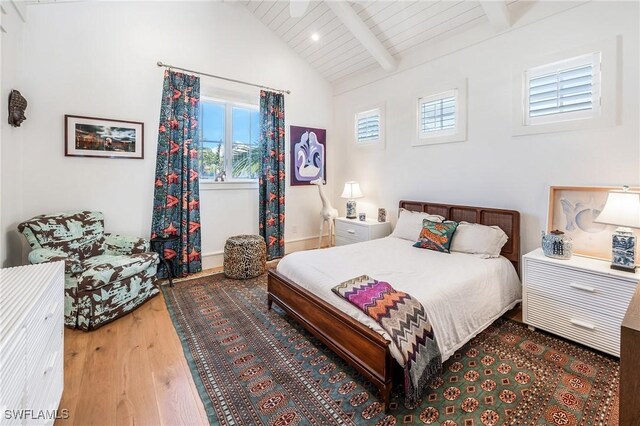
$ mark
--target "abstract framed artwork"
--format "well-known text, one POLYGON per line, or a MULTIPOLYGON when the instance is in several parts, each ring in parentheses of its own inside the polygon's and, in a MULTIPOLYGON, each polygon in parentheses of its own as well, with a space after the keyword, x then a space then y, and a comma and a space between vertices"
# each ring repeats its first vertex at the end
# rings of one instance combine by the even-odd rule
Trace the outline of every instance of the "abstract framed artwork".
POLYGON ((144 123, 139 122, 70 115, 65 115, 65 156, 90 157, 117 158, 144 159, 144 123))
POLYGON ((291 163, 290 182, 291 186, 296 186, 309 185, 311 181, 321 178, 326 180, 326 130, 315 128, 294 126, 290 126, 290 165, 291 163))
POLYGON ((563 186, 551 186, 549 192, 549 209, 547 221, 547 232, 558 229, 563 232, 573 240, 573 254, 607 260, 611 260, 611 241, 615 226, 596 223, 595 220, 603 209, 609 190, 621 189, 621 187, 585 187, 563 186))

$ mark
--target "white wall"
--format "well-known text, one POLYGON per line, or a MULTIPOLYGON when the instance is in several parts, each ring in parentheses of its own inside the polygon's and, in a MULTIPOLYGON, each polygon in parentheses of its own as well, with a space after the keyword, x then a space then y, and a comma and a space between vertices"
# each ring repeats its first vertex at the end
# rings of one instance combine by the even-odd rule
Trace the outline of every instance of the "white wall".
MULTIPOLYGON (((545 227, 548 185, 619 185, 640 183, 640 155, 638 121, 638 3, 592 2, 500 35, 368 84, 351 81, 353 88, 332 97, 329 84, 238 4, 210 2, 176 3, 157 2, 77 2, 28 6, 28 18, 22 29, 2 36, 2 111, 6 111, 6 96, 11 88, 20 89, 29 101, 27 120, 19 130, 2 125, 0 262, 6 267, 23 261, 24 242, 15 231, 16 223, 39 213, 78 208, 104 210, 109 231, 148 236, 150 225, 158 117, 163 72, 155 64, 156 60, 293 90, 286 98, 287 123, 328 128, 328 193, 344 214, 344 200, 337 197, 345 180, 358 179, 367 198, 358 201, 359 208, 374 216, 376 207, 386 207, 393 220, 400 198, 512 208, 522 212, 524 252, 537 246, 539 230, 545 227), (514 137, 511 131, 511 88, 514 64, 534 54, 551 53, 621 34, 621 113, 618 126, 601 129, 514 137), (467 142, 412 148, 409 143, 413 130, 410 124, 415 98, 427 82, 457 75, 468 78, 468 138, 467 142), (64 113, 145 121, 145 160, 123 160, 66 158, 63 151, 64 113), (386 102, 386 149, 356 149, 351 140, 353 114, 359 106, 386 102)), ((204 266, 217 264, 227 235, 257 231, 257 194, 255 190, 202 191, 203 252, 209 255, 204 266)), ((319 203, 316 188, 287 187, 287 241, 317 236, 319 203)), ((247 92, 240 86, 202 79, 203 95, 220 90, 247 92)), ((4 16, 3 25, 12 19, 4 16)))
MULTIPOLYGON (((632 185, 640 183, 639 88, 638 84, 639 66, 638 2, 592 2, 511 31, 372 83, 353 84, 355 88, 334 96, 334 127, 341 145, 339 174, 334 182, 334 194, 345 180, 359 180, 366 198, 358 202, 359 209, 374 215, 377 207, 386 207, 393 221, 397 215, 398 200, 408 199, 514 209, 522 213, 522 253, 539 246, 539 232, 545 228, 549 185, 632 185), (591 130, 521 136, 512 136, 512 82, 515 64, 535 55, 545 55, 605 39, 621 34, 621 112, 619 125, 591 130), (415 103, 425 87, 436 81, 465 76, 468 80, 468 136, 466 142, 416 147, 409 146, 414 137, 415 103), (386 149, 355 147, 353 140, 353 115, 359 107, 386 102, 386 149)), ((345 207, 339 202, 342 213, 345 207)))
MULTIPOLYGON (((73 209, 92 209, 104 211, 107 231, 146 236, 150 231, 158 121, 162 86, 163 70, 156 66, 157 60, 188 68, 291 90, 292 94, 285 98, 287 126, 291 124, 328 128, 331 136, 332 100, 330 85, 239 4, 219 2, 81 2, 30 6, 25 32, 22 83, 23 92, 29 100, 28 122, 23 131, 23 164, 20 188, 23 200, 20 218, 25 219, 37 214, 73 209), (139 121, 145 122, 145 160, 103 159, 64 157, 64 114, 70 114, 139 121)), ((220 254, 227 236, 238 233, 257 233, 257 190, 201 190, 202 237, 206 268, 220 263, 220 254)), ((287 241, 316 236, 320 203, 316 188, 291 188, 287 187, 287 241)), ((216 96, 219 90, 256 94, 258 90, 202 78, 202 95, 216 96)), ((3 204, 12 202, 15 196, 3 192, 3 204)), ((329 148, 329 167, 334 162, 329 148)))
MULTIPOLYGON (((20 222, 22 205, 22 170, 24 143, 24 134, 29 123, 25 121, 19 129, 11 126, 7 123, 8 100, 9 94, 12 89, 22 90, 23 77, 21 63, 21 57, 23 50, 24 23, 13 3, 6 1, 2 1, 1 6, 5 13, 2 17, 2 26, 6 32, 2 34, 2 43, 1 80, 0 131, 1 135, 0 152, 0 267, 18 264, 22 261, 21 240, 15 229, 16 224, 20 222)), ((31 110, 30 102, 25 115, 29 118, 31 110)), ((23 13, 26 9, 20 8, 23 13)), ((28 94, 22 93, 28 98, 28 94)))

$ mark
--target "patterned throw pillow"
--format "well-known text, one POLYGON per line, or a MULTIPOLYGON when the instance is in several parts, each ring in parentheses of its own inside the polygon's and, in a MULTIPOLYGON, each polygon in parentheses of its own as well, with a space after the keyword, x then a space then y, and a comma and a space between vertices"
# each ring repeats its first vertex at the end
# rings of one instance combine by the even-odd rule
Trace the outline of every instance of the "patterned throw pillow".
POLYGON ((434 222, 424 218, 423 223, 423 227, 419 237, 419 241, 412 246, 441 252, 450 253, 450 246, 453 235, 458 225, 458 223, 454 221, 434 222))

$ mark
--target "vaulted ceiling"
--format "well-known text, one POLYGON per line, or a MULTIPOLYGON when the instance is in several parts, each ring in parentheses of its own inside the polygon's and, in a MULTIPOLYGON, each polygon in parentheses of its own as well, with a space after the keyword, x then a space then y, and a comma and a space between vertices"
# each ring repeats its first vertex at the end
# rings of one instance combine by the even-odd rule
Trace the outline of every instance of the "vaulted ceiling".
POLYGON ((333 82, 376 67, 382 67, 388 70, 393 69, 398 60, 436 38, 444 38, 489 20, 495 25, 508 26, 509 8, 518 0, 502 1, 352 1, 301 1, 308 4, 302 17, 292 17, 289 1, 255 0, 241 1, 248 10, 306 60, 328 80, 333 82))
MULTIPOLYGON (((512 19, 519 7, 538 2, 534 0, 325 0, 228 0, 241 4, 331 83, 340 84, 362 73, 378 69, 393 71, 399 63, 413 54, 423 52, 435 43, 446 43, 447 39, 477 26, 490 23, 496 31, 506 30, 513 24, 512 19)), ((88 0, 21 0, 20 4, 38 4, 61 3, 88 0)))

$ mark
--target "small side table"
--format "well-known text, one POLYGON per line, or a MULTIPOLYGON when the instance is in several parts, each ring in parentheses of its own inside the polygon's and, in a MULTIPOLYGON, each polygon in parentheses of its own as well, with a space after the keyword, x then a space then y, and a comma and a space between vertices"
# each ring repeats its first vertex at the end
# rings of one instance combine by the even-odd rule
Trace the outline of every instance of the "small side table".
POLYGON ((151 249, 158 254, 161 262, 161 266, 164 265, 167 271, 167 277, 169 281, 170 287, 173 287, 173 283, 172 278, 175 278, 172 267, 164 256, 164 250, 166 245, 174 243, 180 239, 180 237, 176 235, 172 235, 167 237, 156 237, 151 239, 150 242, 151 249))
POLYGON ((391 227, 389 222, 379 222, 372 220, 361 221, 357 219, 351 219, 340 217, 335 219, 335 240, 336 246, 340 246, 344 245, 372 240, 388 236, 391 232, 391 227))

